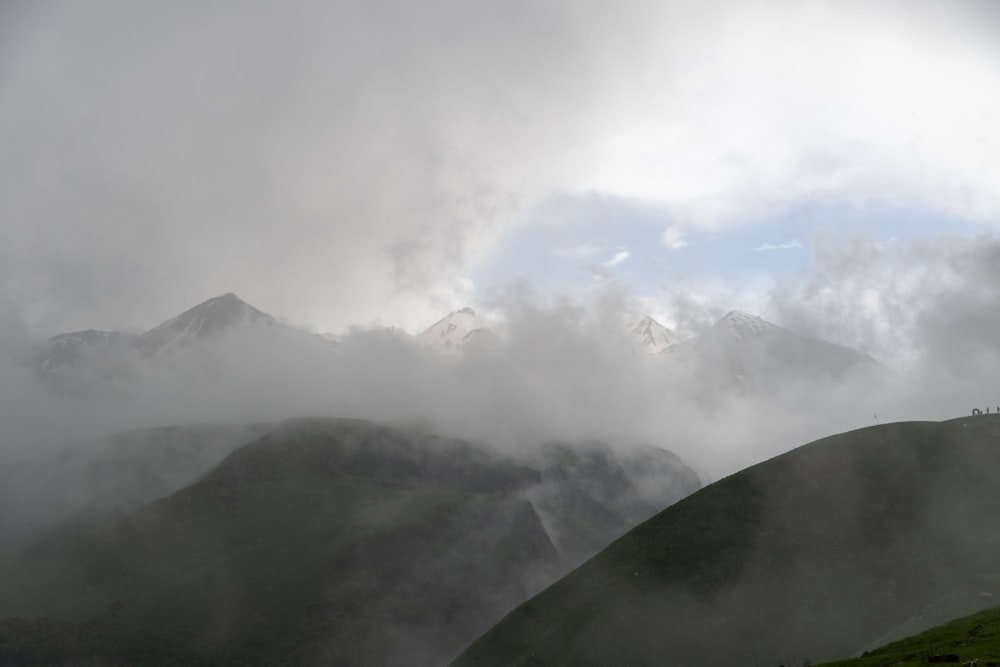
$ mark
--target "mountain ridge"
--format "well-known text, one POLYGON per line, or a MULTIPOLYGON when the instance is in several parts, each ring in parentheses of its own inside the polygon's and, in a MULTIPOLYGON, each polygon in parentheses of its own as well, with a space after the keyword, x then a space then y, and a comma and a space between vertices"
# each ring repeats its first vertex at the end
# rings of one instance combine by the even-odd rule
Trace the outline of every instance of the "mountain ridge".
POLYGON ((984 608, 997 593, 1000 523, 995 512, 1000 493, 991 481, 1000 471, 1000 418, 982 416, 938 422, 905 422, 868 427, 815 441, 709 485, 634 528, 577 569, 513 611, 465 652, 453 665, 545 665, 778 664, 795 656, 815 662, 848 657, 904 631, 912 634, 914 610, 923 610, 923 628, 984 608))
POLYGON ((243 325, 252 325, 272 327, 283 326, 277 319, 247 303, 230 291, 222 295, 211 298, 194 306, 140 335, 135 342, 135 348, 142 354, 146 355, 162 353, 167 350, 175 350, 194 341, 218 335, 230 329, 243 325))
POLYGON ((0 601, 0 663, 46 659, 57 664, 84 658, 116 664, 189 664, 193 662, 422 665, 444 664, 509 609, 626 530, 637 519, 626 512, 656 513, 643 486, 675 487, 663 502, 683 496, 698 479, 677 457, 657 448, 651 455, 660 469, 640 457, 633 475, 607 444, 561 444, 555 465, 527 456, 510 457, 487 445, 361 419, 299 418, 268 426, 180 489, 122 513, 77 516, 35 540, 8 564, 0 560, 0 580, 9 582, 0 601), (573 525, 559 509, 569 505, 605 509, 608 525, 592 526, 582 549, 555 546, 552 535, 573 525), (544 488, 549 516, 544 523, 537 508, 544 504, 532 491, 544 488))

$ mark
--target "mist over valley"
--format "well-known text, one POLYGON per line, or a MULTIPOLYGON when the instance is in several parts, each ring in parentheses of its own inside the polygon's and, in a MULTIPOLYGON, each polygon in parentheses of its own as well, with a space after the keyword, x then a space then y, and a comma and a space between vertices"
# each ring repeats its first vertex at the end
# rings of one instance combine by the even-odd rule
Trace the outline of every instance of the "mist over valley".
POLYGON ((8 0, 0 4, 0 665, 744 665, 997 663, 1000 424, 1000 40, 1000 12, 991 1, 596 1, 262 2, 8 0))

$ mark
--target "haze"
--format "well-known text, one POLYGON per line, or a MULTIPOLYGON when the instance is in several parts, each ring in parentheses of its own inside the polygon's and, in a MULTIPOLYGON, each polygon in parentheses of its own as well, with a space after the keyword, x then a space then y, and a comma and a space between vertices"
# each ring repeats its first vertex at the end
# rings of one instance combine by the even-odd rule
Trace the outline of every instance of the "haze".
POLYGON ((0 12, 0 417, 5 457, 125 428, 205 421, 249 422, 312 414, 429 421, 437 428, 514 447, 549 437, 652 441, 673 449, 711 476, 719 476, 815 437, 881 420, 945 418, 997 403, 1000 184, 1000 48, 995 38, 1000 12, 988 2, 622 2, 449 2, 246 2, 142 4, 111 0, 85 3, 5 2, 0 12), (346 335, 346 353, 319 364, 303 352, 256 357, 252 340, 222 344, 211 381, 180 369, 87 401, 47 395, 21 363, 33 344, 62 331, 90 328, 143 331, 203 300, 229 291, 297 327, 346 335), (685 337, 700 332, 731 308, 755 312, 794 331, 859 349, 882 361, 889 373, 819 389, 792 383, 774 395, 732 398, 711 407, 698 397, 705 377, 668 375, 625 346, 616 325, 626 312, 647 312, 685 337), (382 325, 418 331, 466 304, 505 324, 504 351, 454 360, 431 357, 379 331, 382 325))

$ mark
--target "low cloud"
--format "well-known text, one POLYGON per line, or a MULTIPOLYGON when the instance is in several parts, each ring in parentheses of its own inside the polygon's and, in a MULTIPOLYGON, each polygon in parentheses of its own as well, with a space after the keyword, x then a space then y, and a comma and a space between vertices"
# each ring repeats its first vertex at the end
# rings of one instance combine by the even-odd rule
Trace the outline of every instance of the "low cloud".
POLYGON ((792 239, 792 240, 777 244, 763 243, 752 249, 755 252, 794 249, 799 249, 804 247, 802 243, 796 239, 792 239))
MULTIPOLYGON (((168 364, 145 364, 86 398, 50 395, 19 362, 28 339, 13 310, 4 317, 0 419, 4 459, 28 456, 123 429, 184 423, 269 421, 305 415, 348 416, 409 423, 430 423, 437 430, 510 448, 530 447, 545 439, 600 438, 619 443, 648 442, 671 449, 714 478, 824 435, 871 424, 876 412, 881 421, 948 418, 1000 402, 994 384, 1000 369, 1000 288, 1000 242, 987 238, 967 242, 890 244, 873 242, 821 246, 817 267, 773 294, 773 319, 794 331, 865 349, 887 363, 884 373, 849 375, 834 383, 795 378, 763 394, 733 387, 721 360, 717 369, 679 366, 637 351, 621 324, 636 305, 628 294, 606 289, 581 298, 541 297, 522 290, 501 295, 488 304, 490 311, 504 313, 503 344, 472 349, 460 358, 440 358, 398 332, 360 329, 342 338, 335 351, 318 338, 291 346, 253 330, 212 341, 168 364), (906 348, 903 357, 878 353, 906 348)), ((678 329, 702 330, 721 314, 719 305, 677 296, 668 304, 678 329)))
POLYGON ((622 250, 614 254, 611 258, 604 262, 604 266, 613 267, 627 260, 630 256, 630 252, 622 250))
MULTIPOLYGON (((328 331, 383 316, 411 326, 468 299, 462 283, 537 201, 555 194, 597 191, 664 205, 684 226, 733 227, 809 200, 905 203, 994 223, 1000 200, 995 118, 1000 98, 1000 54, 989 30, 996 13, 984 3, 861 2, 700 4, 630 0, 622 4, 501 2, 359 3, 263 2, 163 3, 153 12, 123 0, 76 3, 45 0, 0 4, 0 145, 0 292, 17 302, 32 329, 80 328, 97 318, 114 326, 151 326, 160 312, 177 311, 207 294, 235 290, 269 310, 328 331)), ((681 230, 664 231, 665 247, 684 247, 681 230)))
POLYGON ((661 235, 661 244, 672 250, 676 250, 685 247, 687 244, 683 230, 679 227, 675 225, 666 228, 661 235))

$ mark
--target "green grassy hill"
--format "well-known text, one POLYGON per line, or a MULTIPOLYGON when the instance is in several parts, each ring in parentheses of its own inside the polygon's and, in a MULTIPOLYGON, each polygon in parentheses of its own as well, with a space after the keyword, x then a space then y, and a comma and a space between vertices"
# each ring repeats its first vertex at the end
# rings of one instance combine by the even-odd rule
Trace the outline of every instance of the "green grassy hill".
POLYGON ((160 664, 442 664, 531 592, 526 573, 556 566, 557 556, 530 503, 518 493, 539 480, 537 471, 493 458, 461 441, 422 436, 366 422, 346 420, 299 420, 287 423, 234 453, 196 484, 114 520, 77 521, 48 536, 0 574, 0 664, 160 664))
POLYGON ((0 562, 4 562, 42 535, 75 515, 103 512, 128 512, 188 485, 239 447, 261 436, 268 429, 264 424, 247 425, 191 425, 135 430, 117 434, 103 441, 76 444, 38 457, 0 463, 0 562))
POLYGON ((930 664, 948 664, 974 665, 981 667, 1000 664, 1000 608, 993 608, 957 620, 875 650, 869 651, 859 658, 827 663, 822 667, 915 667, 930 664))
POLYGON ((988 606, 1000 591, 1000 419, 991 415, 939 423, 919 422, 880 425, 820 440, 726 478, 682 500, 626 534, 582 566, 518 608, 463 653, 454 665, 790 665, 844 658, 988 606))
POLYGON ((18 507, 0 527, 22 525, 29 534, 46 533, 27 549, 8 549, 0 560, 0 664, 239 664, 436 665, 445 664, 511 609, 650 515, 699 487, 698 477, 674 455, 652 446, 616 451, 603 442, 550 443, 514 462, 483 446, 358 420, 301 419, 253 428, 259 437, 239 447, 231 436, 217 444, 214 428, 161 429, 128 436, 91 466, 91 459, 29 462, 7 469, 5 480, 19 482, 0 492, 0 499, 13 498, 0 512, 18 507), (230 454, 210 470, 193 470, 217 454, 223 444, 230 454), (54 530, 42 531, 72 509, 76 518, 54 530), (178 491, 179 480, 198 481, 178 491))

